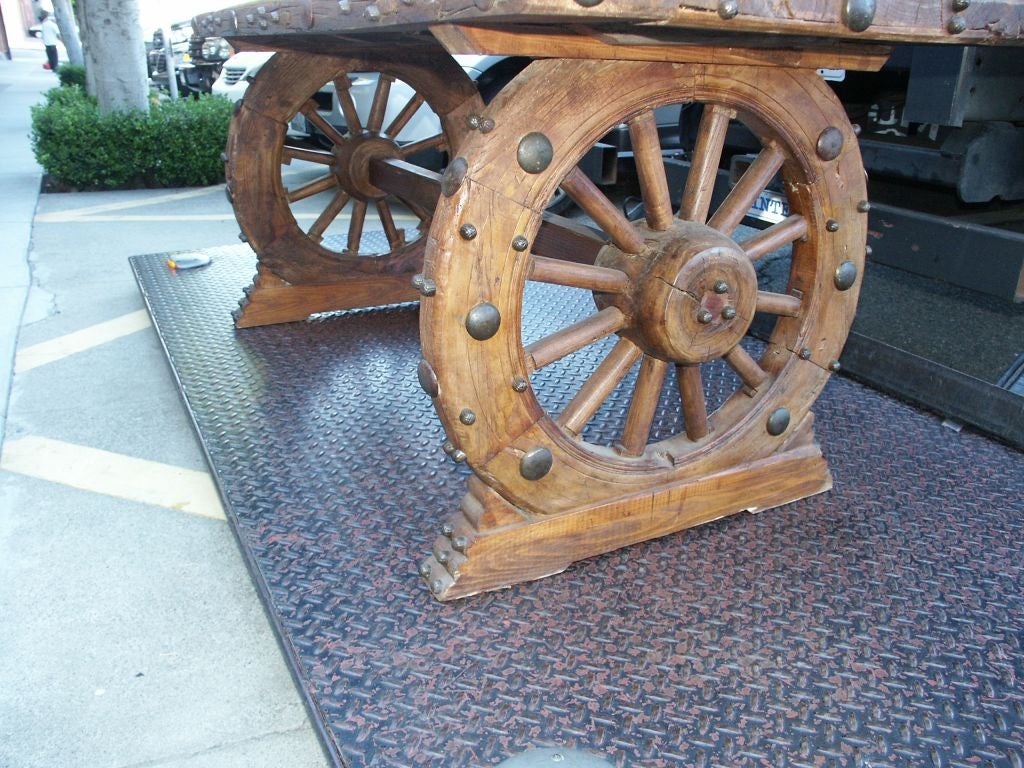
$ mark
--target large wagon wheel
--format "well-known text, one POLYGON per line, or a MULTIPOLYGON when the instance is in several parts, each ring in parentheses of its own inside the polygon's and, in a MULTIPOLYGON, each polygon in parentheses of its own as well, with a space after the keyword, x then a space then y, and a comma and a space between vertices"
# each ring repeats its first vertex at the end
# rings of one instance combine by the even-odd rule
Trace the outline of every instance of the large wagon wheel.
POLYGON ((772 507, 829 488, 831 480, 812 436, 810 407, 834 368, 855 311, 866 236, 865 182, 856 141, 840 104, 813 70, 627 62, 549 61, 533 63, 488 109, 498 128, 465 144, 470 171, 460 189, 439 203, 424 272, 437 283, 437 296, 423 303, 421 326, 425 360, 421 372, 450 438, 449 452, 468 461, 480 480, 421 569, 439 598, 454 597, 559 571, 574 560, 745 509, 772 507), (576 167, 585 150, 621 121, 630 127, 646 218, 633 224, 576 167), (677 102, 705 104, 698 139, 678 213, 673 210, 653 110, 677 102), (591 291, 594 311, 579 321, 524 345, 524 291, 531 280, 591 291), (553 362, 609 337, 615 342, 560 412, 546 412, 530 377, 553 362), (744 123, 763 144, 759 154, 722 204, 711 211, 712 190, 730 120, 744 123), (787 219, 738 243, 733 234, 761 192, 780 172, 792 211, 787 219), (632 388, 630 405, 618 438, 599 445, 580 437, 603 403, 624 385, 632 388), (543 204, 560 184, 598 227, 594 234, 542 223, 543 204), (792 243, 792 263, 786 293, 760 291, 754 264, 761 256, 792 243), (720 359, 736 373, 737 388, 714 413, 706 405, 702 371, 720 359), (664 388, 674 378, 684 426, 675 435, 652 438, 651 426, 664 388), (756 313, 775 319, 770 341, 758 359, 740 343, 756 313))
MULTIPOLYGON (((294 286, 340 284, 364 275, 363 284, 375 286, 395 285, 408 292, 408 276, 422 261, 424 241, 434 211, 401 177, 386 189, 379 186, 372 169, 373 161, 416 161, 432 151, 434 158, 456 151, 468 128, 468 118, 483 108, 474 84, 448 54, 413 53, 398 62, 354 57, 345 58, 284 51, 274 55, 251 84, 232 123, 228 143, 228 190, 244 236, 258 255, 261 268, 294 286), (326 83, 332 83, 346 125, 340 128, 325 118, 315 97, 326 83), (324 144, 320 147, 299 144, 288 137, 288 125, 303 115, 324 144), (353 92, 360 87, 373 97, 353 99, 353 92), (308 177, 295 181, 297 166, 303 166, 308 177), (407 210, 408 221, 401 222, 396 203, 407 210), (329 228, 339 221, 344 231, 332 235, 329 228), (406 98, 392 98, 400 88, 406 98)), ((382 303, 387 297, 379 296, 356 297, 364 304, 382 303)))

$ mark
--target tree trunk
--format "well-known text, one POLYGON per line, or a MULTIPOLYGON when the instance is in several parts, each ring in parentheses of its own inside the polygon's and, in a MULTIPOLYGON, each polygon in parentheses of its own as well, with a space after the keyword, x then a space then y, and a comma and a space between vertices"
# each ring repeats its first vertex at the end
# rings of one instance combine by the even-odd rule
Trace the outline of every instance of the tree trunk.
POLYGON ((53 0, 55 18, 59 28, 64 45, 67 51, 70 63, 74 65, 83 66, 84 62, 82 48, 72 9, 69 0, 53 0))
POLYGON ((91 94, 96 96, 102 113, 133 110, 148 111, 148 90, 145 49, 139 17, 137 0, 78 0, 88 82, 91 94))

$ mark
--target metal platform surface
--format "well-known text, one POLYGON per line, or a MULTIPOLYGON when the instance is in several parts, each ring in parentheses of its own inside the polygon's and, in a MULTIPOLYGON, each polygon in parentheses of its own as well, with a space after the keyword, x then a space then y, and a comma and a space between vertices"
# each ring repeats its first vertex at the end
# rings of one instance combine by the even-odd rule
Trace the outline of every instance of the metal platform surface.
MULTIPOLYGON (((131 261, 223 494, 235 531, 329 754, 351 766, 490 766, 533 746, 562 745, 601 754, 618 766, 1023 766, 1024 752, 1024 455, 975 434, 944 429, 937 419, 845 379, 833 378, 816 406, 818 435, 836 478, 833 492, 754 516, 740 515, 576 564, 560 576, 449 604, 435 603, 416 572, 442 517, 459 502, 466 470, 452 465, 441 452, 442 430, 416 380, 418 317, 414 306, 344 313, 313 321, 235 332, 230 317, 256 263, 246 245, 211 250, 211 266, 172 273, 159 253, 131 261)), ((569 363, 539 375, 538 388, 559 399, 558 379, 575 376, 569 363)), ((625 406, 618 400, 601 411, 597 430, 621 417, 625 406)), ((542 291, 528 298, 537 310, 561 299, 542 291)), ((710 395, 731 385, 721 375, 708 375, 710 395)))

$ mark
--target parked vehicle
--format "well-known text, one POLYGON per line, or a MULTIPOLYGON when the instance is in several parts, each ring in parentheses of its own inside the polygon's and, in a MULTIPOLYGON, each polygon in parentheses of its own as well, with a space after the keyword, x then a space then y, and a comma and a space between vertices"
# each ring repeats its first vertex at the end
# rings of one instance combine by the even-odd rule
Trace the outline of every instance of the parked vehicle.
MULTIPOLYGON (((231 57, 233 51, 229 43, 222 37, 208 37, 193 33, 190 23, 182 22, 171 26, 170 33, 174 54, 176 79, 179 94, 183 96, 210 93, 225 61, 231 57)), ((163 31, 158 29, 154 34, 148 57, 149 77, 158 89, 168 90, 166 47, 163 31)))

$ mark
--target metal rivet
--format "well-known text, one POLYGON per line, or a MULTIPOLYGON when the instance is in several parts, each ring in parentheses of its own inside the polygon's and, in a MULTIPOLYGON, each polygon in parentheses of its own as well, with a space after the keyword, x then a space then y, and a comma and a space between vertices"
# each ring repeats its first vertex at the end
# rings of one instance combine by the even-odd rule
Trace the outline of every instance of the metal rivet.
POLYGON ((495 0, 474 0, 474 4, 478 10, 485 11, 490 10, 493 6, 495 0))
POLYGON ((768 433, 773 436, 781 435, 788 427, 790 423, 790 412, 785 408, 778 408, 770 414, 766 426, 768 433))
POLYGON ((467 537, 462 535, 452 538, 452 544, 454 549, 460 552, 464 552, 468 546, 469 542, 467 537))
POLYGON ((449 197, 453 196, 463 184, 468 172, 468 162, 466 158, 461 156, 455 158, 449 165, 442 176, 441 185, 441 191, 444 196, 449 197))
POLYGON ((364 12, 365 16, 371 21, 378 21, 380 18, 380 12, 379 8, 375 5, 368 5, 364 12))
POLYGON ((721 311, 721 317, 726 320, 730 320, 736 317, 736 309, 731 306, 725 306, 721 311))
POLYGON ((727 20, 734 18, 738 13, 739 9, 737 0, 722 0, 718 6, 718 13, 721 18, 727 20))
POLYGON ((871 210, 871 206, 870 202, 866 200, 863 200, 857 203, 857 211, 861 213, 866 213, 871 210))
POLYGON ((544 477, 551 469, 553 462, 553 457, 549 449, 542 447, 536 447, 526 452, 520 460, 520 474, 527 480, 535 481, 544 477))
POLYGON ((697 314, 697 319, 699 323, 704 324, 709 324, 713 319, 713 315, 709 310, 705 309, 700 309, 697 314))
POLYGON ((243 231, 238 233, 238 238, 241 242, 245 243, 249 242, 248 238, 243 231))
POLYGON ((529 241, 525 236, 519 235, 514 237, 512 241, 511 246, 515 251, 520 252, 527 250, 529 246, 529 241))
POLYGON ((470 409, 466 408, 461 411, 459 415, 459 419, 461 423, 468 426, 474 424, 476 420, 476 414, 470 409))
POLYGON ((347 15, 351 13, 351 9, 350 0, 339 0, 338 4, 340 13, 347 15))
POLYGON ((848 28, 855 32, 862 32, 869 28, 873 22, 876 10, 876 0, 844 0, 841 14, 843 22, 848 28))
POLYGON ((466 316, 465 326, 470 336, 477 340, 481 341, 491 338, 498 331, 501 321, 501 316, 497 307, 490 303, 486 302, 473 307, 466 316))
POLYGON ((844 144, 844 140, 842 132, 839 128, 833 126, 825 129, 820 133, 816 145, 816 151, 819 158, 825 161, 830 161, 837 158, 841 152, 844 144))
POLYGON ((576 0, 577 4, 578 4, 584 7, 593 7, 601 3, 603 0, 576 0))
POLYGON ((436 554, 435 558, 439 563, 443 565, 449 561, 449 555, 447 551, 442 550, 442 551, 436 554))
POLYGON ((866 246, 865 247, 865 254, 867 257, 871 257, 873 253, 873 249, 872 246, 868 245, 866 246))
POLYGON ((857 278, 858 272, 856 264, 849 260, 843 262, 836 268, 834 276, 834 283, 839 290, 844 291, 852 287, 857 278))
POLYGON ((441 525, 441 533, 445 536, 450 537, 454 530, 452 523, 445 523, 441 525))
POLYGON ((803 347, 799 352, 799 358, 806 360, 810 359, 812 353, 809 347, 803 347))
POLYGON ((413 276, 411 280, 412 285, 418 290, 420 294, 426 297, 434 296, 436 293, 436 284, 434 281, 424 277, 424 275, 420 273, 413 276))
POLYGON ((523 392, 527 390, 529 386, 529 383, 525 377, 518 376, 513 379, 512 386, 513 390, 517 392, 523 392))
POLYGON ((841 369, 841 363, 837 360, 832 360, 828 365, 828 369, 833 373, 838 373, 841 369))
POLYGON ((454 443, 450 440, 445 440, 442 444, 442 449, 445 454, 451 455, 456 449, 454 443))
POLYGON ((451 459, 456 463, 464 463, 467 459, 467 454, 463 451, 459 449, 455 449, 450 455, 451 459))
POLYGON ((277 12, 276 10, 271 12, 271 19, 275 22, 279 22, 280 17, 278 11, 277 12))
POLYGON ((435 593, 440 593, 443 587, 443 582, 439 579, 435 579, 430 586, 431 590, 435 593))
POLYGON ((713 290, 716 294, 723 294, 729 292, 729 286, 727 282, 723 280, 719 280, 714 283, 713 290))
POLYGON ((481 118, 479 124, 479 131, 484 134, 486 134, 494 130, 495 126, 495 121, 490 118, 481 118))
POLYGON ((421 360, 417 369, 417 378, 422 389, 432 398, 436 398, 439 393, 439 386, 437 377, 430 364, 425 360, 421 360))
POLYGON ((553 147, 549 139, 542 132, 531 132, 523 137, 519 143, 517 151, 517 159, 521 168, 528 173, 535 174, 542 172, 549 166, 553 158, 553 147))
POLYGON ((473 224, 467 223, 459 227, 459 234, 462 239, 467 240, 475 239, 478 233, 477 229, 473 224))
POLYGON ((970 5, 969 0, 953 0, 952 7, 954 11, 960 12, 966 10, 970 5))
POLYGON ((225 194, 227 199, 229 203, 233 205, 233 195, 229 185, 225 185, 225 194))
POLYGON ((223 164, 228 162, 228 157, 226 153, 227 152, 221 152, 219 158, 220 156, 220 160, 223 164))
POLYGON ((431 566, 425 562, 420 565, 419 570, 420 575, 424 578, 430 577, 431 573, 431 566))
POLYGON ((959 34, 965 31, 967 26, 965 21, 962 16, 957 15, 952 17, 949 21, 947 29, 952 34, 959 34))
POLYGON ((468 125, 471 130, 475 130, 479 127, 480 121, 480 117, 477 115, 472 115, 468 117, 467 122, 468 125))
POLYGON ((830 232, 835 232, 839 231, 840 227, 840 223, 833 219, 829 219, 826 223, 826 230, 830 232))

